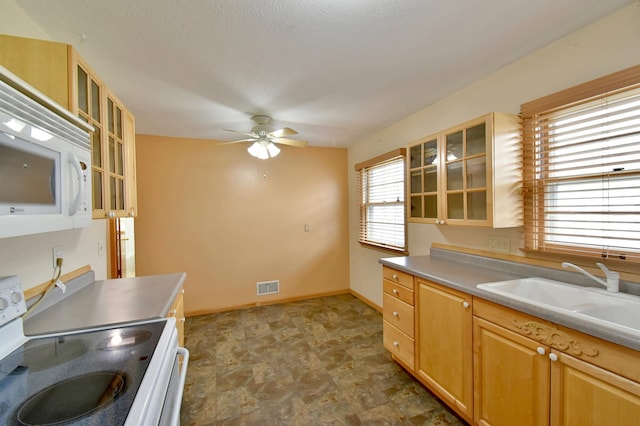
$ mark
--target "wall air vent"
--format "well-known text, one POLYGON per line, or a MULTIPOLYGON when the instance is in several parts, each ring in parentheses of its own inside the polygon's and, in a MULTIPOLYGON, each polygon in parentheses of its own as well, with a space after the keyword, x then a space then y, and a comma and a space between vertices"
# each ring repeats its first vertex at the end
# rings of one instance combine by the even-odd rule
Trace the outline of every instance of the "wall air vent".
POLYGON ((263 295, 274 294, 279 293, 279 280, 275 280, 271 281, 257 282, 257 295, 263 295))

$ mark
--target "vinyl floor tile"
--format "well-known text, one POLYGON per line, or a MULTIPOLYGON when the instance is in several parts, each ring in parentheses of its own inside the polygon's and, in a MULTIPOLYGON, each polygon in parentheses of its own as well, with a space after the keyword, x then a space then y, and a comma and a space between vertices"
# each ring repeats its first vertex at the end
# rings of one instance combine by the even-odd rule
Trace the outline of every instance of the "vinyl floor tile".
POLYGON ((185 344, 191 353, 182 405, 181 422, 182 426, 235 425, 460 425, 465 424, 417 381, 392 360, 382 343, 382 315, 351 295, 340 295, 187 318, 185 326, 185 344))

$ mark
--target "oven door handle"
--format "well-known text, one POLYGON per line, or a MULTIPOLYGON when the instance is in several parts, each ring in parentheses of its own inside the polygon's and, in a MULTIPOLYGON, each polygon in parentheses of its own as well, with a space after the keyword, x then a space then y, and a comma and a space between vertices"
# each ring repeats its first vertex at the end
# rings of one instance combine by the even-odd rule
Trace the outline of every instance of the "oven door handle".
POLYGON ((180 418, 180 412, 183 394, 184 386, 186 378, 187 368, 189 360, 189 352, 186 348, 182 347, 177 347, 177 356, 181 355, 183 357, 182 364, 180 371, 178 385, 178 390, 175 401, 175 405, 172 414, 171 425, 178 425, 180 418))

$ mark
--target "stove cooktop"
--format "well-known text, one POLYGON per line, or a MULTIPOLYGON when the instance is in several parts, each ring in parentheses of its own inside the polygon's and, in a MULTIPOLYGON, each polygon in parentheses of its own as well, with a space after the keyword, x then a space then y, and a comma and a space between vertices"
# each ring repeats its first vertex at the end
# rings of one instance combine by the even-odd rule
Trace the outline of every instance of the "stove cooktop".
POLYGON ((116 425, 124 423, 166 323, 166 319, 149 322, 32 338, 0 361, 0 424, 13 425, 116 425))

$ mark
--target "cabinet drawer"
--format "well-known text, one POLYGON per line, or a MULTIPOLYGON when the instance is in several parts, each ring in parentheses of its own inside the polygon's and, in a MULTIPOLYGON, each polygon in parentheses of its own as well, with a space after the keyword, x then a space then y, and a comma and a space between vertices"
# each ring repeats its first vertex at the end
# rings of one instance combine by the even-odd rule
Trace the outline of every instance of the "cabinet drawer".
POLYGON ((384 345, 391 353, 395 357, 413 371, 414 368, 414 340, 409 337, 391 325, 387 321, 383 321, 383 341, 384 345))
POLYGON ((414 307, 414 291, 406 287, 390 281, 383 279, 383 289, 385 293, 410 305, 414 307))
POLYGON ((383 319, 410 337, 414 338, 414 308, 406 303, 401 301, 386 293, 383 293, 383 319))
POLYGON ((414 289, 413 279, 413 275, 408 274, 385 266, 383 266, 383 278, 392 282, 406 287, 410 289, 414 289))

